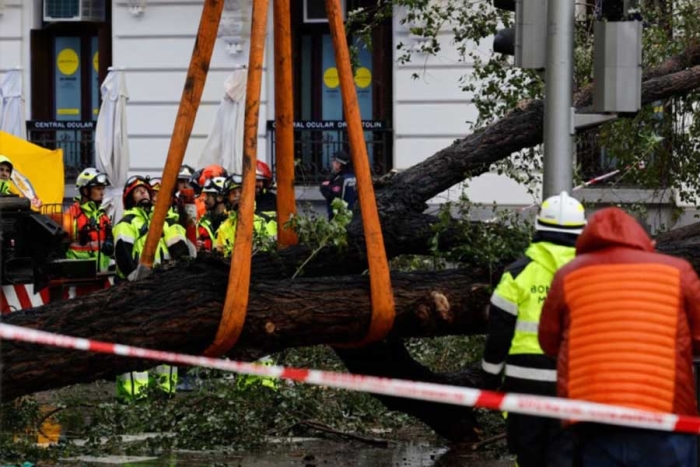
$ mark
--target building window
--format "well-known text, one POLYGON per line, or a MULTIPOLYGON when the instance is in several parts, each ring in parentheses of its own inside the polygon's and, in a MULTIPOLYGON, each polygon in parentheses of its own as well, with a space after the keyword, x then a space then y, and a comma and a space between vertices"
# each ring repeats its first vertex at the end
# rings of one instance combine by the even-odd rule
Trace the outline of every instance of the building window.
MULTIPOLYGON (((325 0, 304 0, 303 3, 304 16, 303 17, 304 23, 328 23, 325 4, 325 0)), ((343 19, 345 20, 346 14, 346 0, 341 0, 341 10, 343 15, 343 19)))

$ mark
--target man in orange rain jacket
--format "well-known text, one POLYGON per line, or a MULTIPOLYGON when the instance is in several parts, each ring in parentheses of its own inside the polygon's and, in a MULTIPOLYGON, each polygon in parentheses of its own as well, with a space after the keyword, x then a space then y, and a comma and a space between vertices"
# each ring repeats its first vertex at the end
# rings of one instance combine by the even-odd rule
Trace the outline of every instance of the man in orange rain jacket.
MULTIPOLYGON (((539 326, 539 343, 546 354, 557 357, 557 392, 559 396, 656 412, 698 416, 692 365, 693 353, 700 351, 700 281, 688 261, 654 252, 654 242, 634 218, 617 208, 608 208, 593 214, 576 244, 577 257, 557 272, 544 305, 539 326)), ((697 466, 697 438, 689 435, 583 423, 572 426, 577 440, 577 466, 697 466)))

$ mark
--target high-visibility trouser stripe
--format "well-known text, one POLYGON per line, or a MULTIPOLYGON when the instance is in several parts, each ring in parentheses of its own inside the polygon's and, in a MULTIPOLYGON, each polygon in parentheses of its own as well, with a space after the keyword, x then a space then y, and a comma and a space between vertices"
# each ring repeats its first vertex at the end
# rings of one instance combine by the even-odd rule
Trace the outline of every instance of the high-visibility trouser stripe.
POLYGON ((509 301, 497 294, 493 294, 490 301, 491 304, 514 316, 518 316, 518 308, 517 304, 509 301))
POLYGON ((521 332, 538 333, 538 329, 539 323, 527 321, 517 320, 515 330, 521 332))
POLYGON ((557 382, 557 374, 556 370, 550 369, 543 369, 523 367, 507 364, 505 368, 505 376, 522 379, 546 382, 557 382))
POLYGON ((487 373, 491 374, 496 375, 500 374, 503 369, 504 365, 505 367, 505 362, 497 363, 499 364, 490 363, 484 360, 481 361, 482 369, 487 373))

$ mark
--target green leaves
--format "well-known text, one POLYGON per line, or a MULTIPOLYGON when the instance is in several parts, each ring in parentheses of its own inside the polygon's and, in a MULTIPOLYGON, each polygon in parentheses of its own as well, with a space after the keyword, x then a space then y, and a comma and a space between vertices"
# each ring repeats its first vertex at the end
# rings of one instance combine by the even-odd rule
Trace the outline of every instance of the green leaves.
POLYGON ((352 212, 348 209, 347 204, 341 199, 337 198, 332 201, 331 206, 334 215, 332 220, 328 220, 326 216, 321 216, 310 211, 310 214, 304 215, 299 215, 292 217, 287 225, 296 231, 300 242, 312 249, 312 253, 298 269, 292 277, 292 280, 302 273, 305 266, 325 248, 331 247, 341 250, 347 247, 347 225, 352 221, 352 212))

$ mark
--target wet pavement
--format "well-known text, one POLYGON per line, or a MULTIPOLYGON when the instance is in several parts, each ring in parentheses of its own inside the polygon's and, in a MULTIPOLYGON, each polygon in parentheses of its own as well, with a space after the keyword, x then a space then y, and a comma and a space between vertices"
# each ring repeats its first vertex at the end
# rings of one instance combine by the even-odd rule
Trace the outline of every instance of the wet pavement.
POLYGON ((252 453, 226 453, 218 451, 202 452, 180 451, 162 458, 126 457, 82 457, 64 460, 59 463, 63 466, 99 467, 115 466, 126 467, 269 467, 320 467, 324 466, 341 467, 372 467, 377 466, 400 467, 452 467, 463 466, 486 467, 509 467, 514 465, 513 460, 490 460, 488 454, 467 450, 456 450, 424 443, 392 443, 386 448, 368 446, 360 443, 323 440, 309 440, 303 442, 273 446, 267 451, 252 453))

